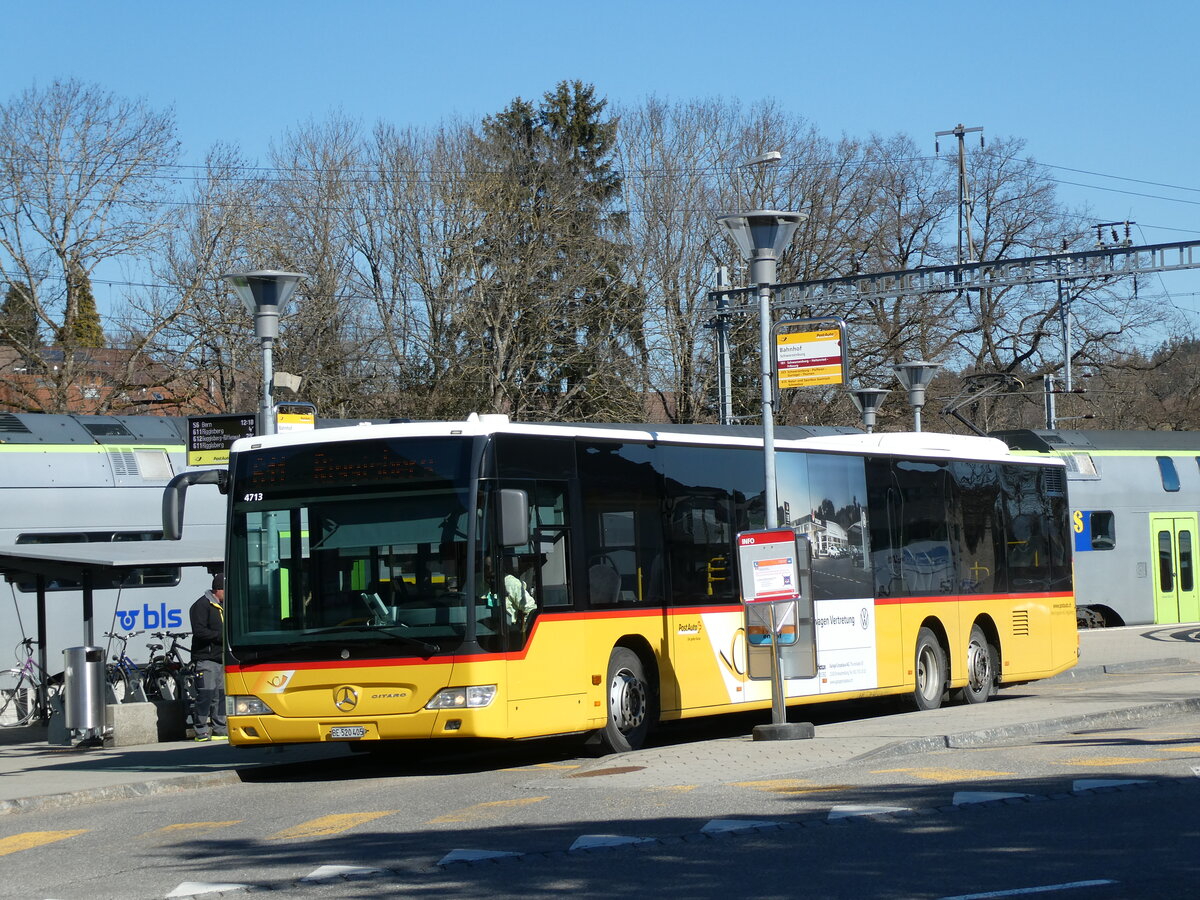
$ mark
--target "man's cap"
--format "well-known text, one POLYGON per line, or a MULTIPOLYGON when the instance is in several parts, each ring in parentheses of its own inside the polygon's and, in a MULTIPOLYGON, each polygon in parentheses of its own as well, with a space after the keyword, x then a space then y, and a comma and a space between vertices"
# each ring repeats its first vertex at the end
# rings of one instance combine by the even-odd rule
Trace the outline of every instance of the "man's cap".
POLYGON ((212 590, 223 590, 225 586, 225 581, 223 573, 214 573, 212 580, 212 590))

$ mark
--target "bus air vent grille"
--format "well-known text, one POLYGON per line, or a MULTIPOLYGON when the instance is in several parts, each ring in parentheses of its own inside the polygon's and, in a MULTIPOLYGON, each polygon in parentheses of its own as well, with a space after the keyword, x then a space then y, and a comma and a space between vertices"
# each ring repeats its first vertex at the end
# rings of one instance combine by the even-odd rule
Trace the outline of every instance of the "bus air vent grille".
POLYGON ((1012 615, 1012 634, 1018 636, 1026 636, 1030 635, 1029 614, 1028 609, 1015 609, 1012 615))
POLYGON ((1048 496, 1065 496, 1066 491, 1065 486, 1065 471, 1061 469, 1046 470, 1044 483, 1046 492, 1048 496))

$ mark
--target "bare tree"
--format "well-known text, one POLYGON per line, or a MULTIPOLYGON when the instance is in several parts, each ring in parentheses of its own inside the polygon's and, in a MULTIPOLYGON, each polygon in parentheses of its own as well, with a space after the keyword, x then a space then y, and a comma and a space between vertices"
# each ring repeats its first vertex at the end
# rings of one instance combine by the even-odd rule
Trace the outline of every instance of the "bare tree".
POLYGON ((359 125, 338 112, 321 122, 311 121, 287 133, 271 156, 278 175, 272 190, 271 264, 308 274, 296 290, 291 310, 284 312, 279 345, 278 367, 303 377, 305 398, 314 402, 321 414, 339 417, 353 416, 364 398, 372 391, 369 307, 354 290, 354 249, 352 237, 355 197, 364 190, 369 174, 365 166, 359 125))
POLYGON ((261 171, 251 166, 236 148, 219 144, 209 150, 202 170, 193 178, 169 238, 152 267, 156 287, 131 298, 125 326, 128 341, 144 344, 159 367, 169 375, 170 394, 180 409, 190 411, 231 411, 256 409, 259 389, 259 360, 252 319, 220 278, 227 272, 258 267, 270 247, 265 245, 268 186, 261 171))
MULTIPOLYGON (((55 347, 42 352, 31 346, 16 347, 25 365, 36 377, 15 404, 32 411, 66 412, 81 369, 96 370, 87 364, 91 353, 79 345, 80 291, 101 263, 118 258, 128 262, 147 259, 158 247, 171 221, 165 202, 170 198, 178 149, 173 112, 152 110, 143 101, 118 98, 98 87, 71 80, 55 81, 45 88, 29 88, 0 107, 0 268, 8 282, 20 288, 55 347)), ((122 384, 108 385, 104 395, 121 398, 122 384)))

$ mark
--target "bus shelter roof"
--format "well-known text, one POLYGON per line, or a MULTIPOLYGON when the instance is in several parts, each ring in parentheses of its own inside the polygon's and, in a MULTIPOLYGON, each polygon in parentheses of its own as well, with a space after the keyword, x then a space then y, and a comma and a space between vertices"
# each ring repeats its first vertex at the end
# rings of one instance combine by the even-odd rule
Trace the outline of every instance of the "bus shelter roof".
POLYGON ((224 535, 218 529, 212 534, 197 534, 178 541, 151 541, 0 545, 0 573, 11 582, 23 575, 36 577, 37 584, 37 628, 40 664, 45 671, 46 581, 58 578, 82 581, 82 617, 85 639, 89 645, 94 643, 93 620, 93 581, 115 570, 143 567, 204 566, 214 571, 222 567, 224 558, 224 535))

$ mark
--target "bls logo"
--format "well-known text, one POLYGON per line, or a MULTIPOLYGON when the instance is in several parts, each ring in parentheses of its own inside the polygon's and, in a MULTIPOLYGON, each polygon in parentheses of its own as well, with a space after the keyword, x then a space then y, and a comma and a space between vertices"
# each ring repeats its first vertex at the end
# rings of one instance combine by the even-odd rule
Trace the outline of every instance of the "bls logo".
POLYGON ((144 604, 141 610, 118 610, 117 615, 122 629, 129 631, 137 629, 139 616, 142 620, 141 627, 144 631, 158 628, 171 629, 182 627, 183 622, 182 611, 178 609, 168 609, 165 603, 160 603, 158 609, 153 609, 148 605, 144 604))

